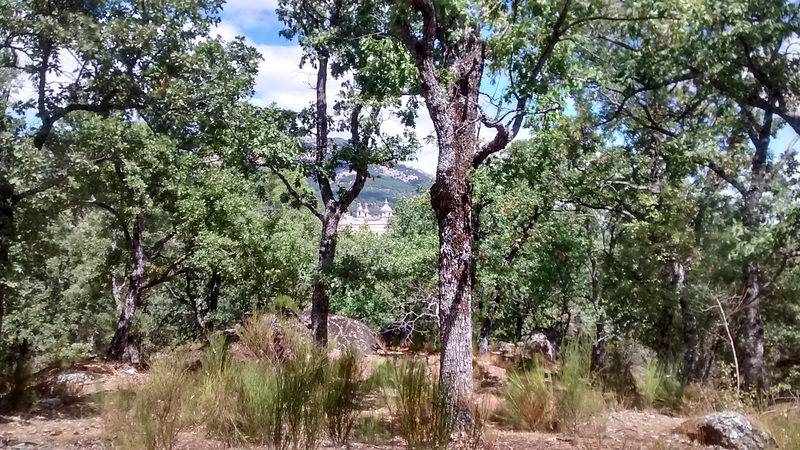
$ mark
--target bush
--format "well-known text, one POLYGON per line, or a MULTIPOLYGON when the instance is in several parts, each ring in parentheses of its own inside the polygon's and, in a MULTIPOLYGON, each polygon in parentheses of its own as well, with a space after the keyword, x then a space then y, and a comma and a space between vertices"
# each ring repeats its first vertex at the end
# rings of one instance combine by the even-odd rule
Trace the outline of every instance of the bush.
POLYGON ((645 364, 644 368, 639 372, 635 378, 636 388, 643 406, 650 407, 657 405, 667 406, 674 409, 680 405, 683 395, 683 385, 678 377, 678 365, 662 365, 653 360, 648 360, 645 364))
POLYGON ((337 443, 347 443, 349 439, 363 401, 360 356, 355 350, 349 350, 337 359, 331 359, 313 344, 295 341, 290 357, 277 364, 278 359, 269 359, 274 363, 268 364, 261 358, 255 363, 230 361, 221 339, 212 336, 204 365, 205 371, 199 409, 207 412, 201 419, 207 430, 231 444, 249 442, 266 445, 278 449, 306 449, 318 447, 325 426, 331 439, 337 443))
POLYGON ((505 418, 511 426, 519 430, 552 430, 554 425, 555 401, 554 390, 543 369, 540 364, 534 364, 529 369, 509 374, 508 382, 503 392, 503 397, 505 418))
POLYGON ((574 431, 594 417, 604 412, 606 407, 601 390, 594 387, 591 378, 591 362, 592 340, 589 336, 581 335, 574 340, 566 344, 562 353, 562 362, 558 377, 556 416, 556 420, 559 429, 574 431))
POLYGON ((266 364, 275 365, 280 365, 294 358, 295 347, 301 347, 298 331, 291 323, 281 320, 278 316, 262 313, 256 309, 244 323, 239 332, 239 347, 247 359, 266 364))
POLYGON ((379 417, 370 415, 369 415, 358 419, 355 426, 355 435, 358 442, 366 443, 374 445, 380 445, 388 439, 390 434, 386 423, 379 417))
POLYGON ((188 373, 187 364, 178 357, 173 356, 156 361, 151 367, 149 380, 134 390, 130 387, 111 394, 104 406, 104 415, 107 435, 113 446, 117 448, 146 449, 173 449, 179 432, 190 423, 185 412, 193 385, 192 380, 188 373))
POLYGON ((337 359, 331 361, 326 379, 326 384, 324 388, 324 406, 328 435, 333 442, 340 445, 348 444, 350 434, 355 424, 364 396, 361 378, 364 370, 361 365, 361 355, 357 349, 350 348, 337 359))
POLYGON ((427 366, 424 362, 415 360, 396 364, 395 387, 397 394, 394 404, 395 414, 398 420, 400 435, 406 442, 408 448, 416 449, 421 448, 446 448, 449 438, 448 417, 439 396, 438 383, 432 381, 427 366))
POLYGON ((283 365, 275 367, 249 364, 242 365, 241 418, 240 429, 245 436, 278 449, 303 449, 316 448, 321 436, 324 414, 324 383, 326 360, 324 354, 309 344, 283 365))
POLYGON ((795 402, 794 408, 790 408, 784 411, 768 413, 761 415, 758 423, 773 436, 780 449, 800 449, 800 403, 795 402))
POLYGON ((591 353, 591 340, 585 337, 580 337, 564 346, 560 371, 556 380, 549 380, 541 363, 535 362, 523 371, 510 374, 508 383, 503 393, 504 412, 505 418, 514 428, 526 430, 575 430, 606 410, 606 406, 602 391, 592 386, 590 375, 591 353))
POLYGON ((208 337, 209 346, 205 353, 202 378, 199 383, 199 389, 195 411, 199 412, 198 422, 204 424, 208 433, 231 444, 242 442, 244 437, 238 429, 241 413, 240 408, 242 389, 242 382, 240 365, 232 362, 229 357, 226 347, 225 335, 219 334, 214 334, 208 337))

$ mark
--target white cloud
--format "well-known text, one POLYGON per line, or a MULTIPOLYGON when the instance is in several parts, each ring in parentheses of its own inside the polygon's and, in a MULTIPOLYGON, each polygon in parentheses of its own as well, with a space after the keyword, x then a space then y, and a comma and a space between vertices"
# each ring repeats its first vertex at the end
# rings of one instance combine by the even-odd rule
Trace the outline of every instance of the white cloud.
POLYGON ((275 14, 275 10, 278 5, 278 0, 228 0, 223 6, 224 15, 239 27, 244 28, 254 28, 272 25, 277 22, 277 18, 275 14))
MULTIPOLYGON (((265 107, 274 103, 278 107, 298 111, 309 106, 315 100, 316 69, 309 65, 303 67, 299 66, 303 51, 299 45, 286 46, 270 45, 256 45, 252 40, 245 38, 248 44, 255 47, 263 58, 259 65, 259 71, 255 80, 256 96, 250 101, 255 105, 265 107)), ((423 144, 413 160, 405 164, 432 175, 435 173, 438 156, 433 125, 423 101, 421 101, 416 127, 417 138, 423 144)), ((244 35, 236 24, 229 20, 223 20, 211 34, 219 34, 224 40, 230 40, 239 35, 244 35)), ((328 80, 328 102, 331 109, 345 80, 328 80)), ((390 120, 382 127, 385 133, 401 133, 403 126, 396 120, 390 120)), ((347 134, 331 133, 332 137, 349 138, 347 134)), ((254 3, 244 0, 235 3, 254 3)))

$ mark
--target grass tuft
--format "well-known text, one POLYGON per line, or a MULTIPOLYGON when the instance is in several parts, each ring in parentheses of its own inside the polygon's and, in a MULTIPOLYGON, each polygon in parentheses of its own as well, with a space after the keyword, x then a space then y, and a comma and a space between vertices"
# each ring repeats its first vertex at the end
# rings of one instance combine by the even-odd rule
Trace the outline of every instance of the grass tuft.
POLYGON ((190 420, 184 412, 194 385, 185 360, 173 355, 156 361, 151 365, 150 376, 147 382, 140 386, 120 390, 110 395, 104 405, 104 414, 107 437, 114 448, 128 449, 169 450, 174 448, 179 432, 190 424, 190 420))

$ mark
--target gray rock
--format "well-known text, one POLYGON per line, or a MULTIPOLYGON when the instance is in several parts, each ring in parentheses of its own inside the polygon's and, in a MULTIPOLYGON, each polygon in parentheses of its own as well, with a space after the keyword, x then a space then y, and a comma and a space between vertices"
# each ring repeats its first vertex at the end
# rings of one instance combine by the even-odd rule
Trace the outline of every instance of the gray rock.
POLYGON ((555 360, 557 356, 558 352, 556 345, 552 343, 544 333, 536 332, 529 336, 523 341, 517 343, 516 347, 521 357, 526 358, 531 358, 536 354, 543 354, 548 356, 550 360, 555 360))
POLYGON ((356 347, 363 355, 370 355, 375 353, 379 347, 376 337, 369 327, 357 320, 342 316, 330 315, 328 319, 328 327, 329 339, 335 340, 335 349, 342 351, 350 347, 356 347))
POLYGON ((40 401, 41 405, 46 407, 53 408, 57 408, 63 405, 63 400, 59 398, 50 398, 40 401))
POLYGON ((776 448, 776 443, 770 434, 753 426, 751 422, 744 416, 735 412, 726 411, 713 413, 699 419, 692 419, 682 424, 677 428, 692 440, 707 446, 716 446, 732 450, 766 450, 776 448))
POLYGON ((56 380, 57 383, 82 383, 87 382, 92 380, 92 377, 85 373, 70 373, 66 374, 57 375, 56 380))

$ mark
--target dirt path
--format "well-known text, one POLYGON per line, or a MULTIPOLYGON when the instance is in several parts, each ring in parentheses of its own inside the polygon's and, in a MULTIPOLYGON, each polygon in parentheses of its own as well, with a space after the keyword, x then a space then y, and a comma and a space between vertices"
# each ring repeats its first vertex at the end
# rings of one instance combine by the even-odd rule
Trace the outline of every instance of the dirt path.
POLYGON ((576 449, 585 450, 636 450, 640 449, 655 450, 668 450, 701 449, 702 445, 692 443, 683 435, 674 434, 673 430, 685 419, 675 418, 652 412, 629 410, 610 413, 606 420, 605 427, 588 427, 585 431, 574 434, 564 434, 499 431, 494 442, 495 450, 537 449, 558 450, 576 449))

